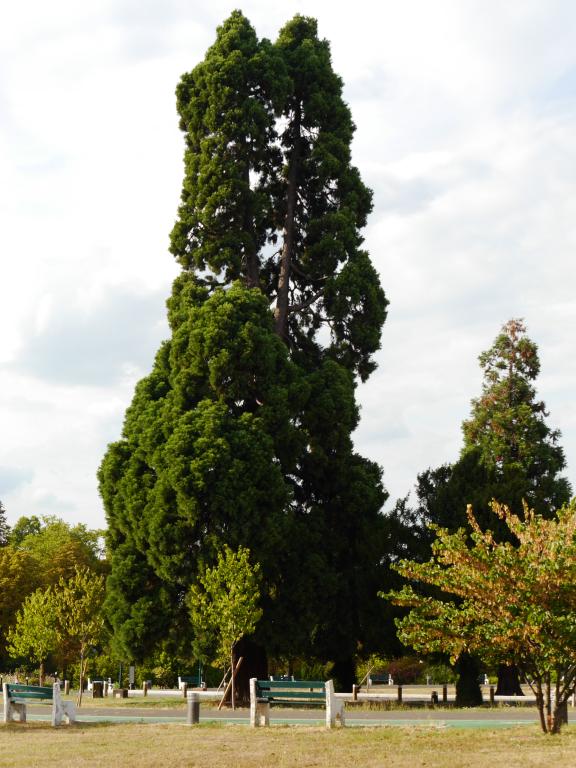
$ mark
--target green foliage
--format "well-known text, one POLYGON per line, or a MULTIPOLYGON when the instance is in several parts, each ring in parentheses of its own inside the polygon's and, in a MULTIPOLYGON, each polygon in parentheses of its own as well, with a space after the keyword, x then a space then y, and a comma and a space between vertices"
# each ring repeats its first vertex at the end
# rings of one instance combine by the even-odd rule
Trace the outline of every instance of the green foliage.
POLYGON ((171 250, 186 270, 195 270, 208 288, 239 279, 249 286, 259 286, 275 305, 277 331, 309 366, 317 366, 322 356, 321 338, 326 330, 331 340, 325 353, 365 379, 374 368, 371 356, 378 348, 387 305, 377 274, 361 247, 361 230, 371 209, 371 194, 350 162, 354 127, 348 107, 342 99, 342 80, 333 72, 328 41, 318 39, 316 20, 298 15, 282 29, 275 45, 259 40, 243 13, 236 10, 221 27, 203 62, 183 77, 177 91, 180 125, 186 136, 185 175, 178 217, 172 233, 171 250))
MULTIPOLYGON (((173 606, 179 604, 205 564, 214 562, 224 542, 234 549, 248 541, 256 558, 267 570, 268 578, 273 578, 277 568, 271 556, 286 534, 290 516, 285 514, 291 491, 284 479, 280 461, 292 468, 301 439, 290 419, 307 388, 299 381, 283 344, 272 331, 272 321, 266 301, 259 290, 247 290, 238 285, 199 301, 194 280, 184 275, 176 284, 170 307, 174 332, 172 341, 160 350, 153 373, 138 385, 133 404, 127 413, 123 441, 111 447, 100 470, 101 488, 110 521, 110 544, 113 551, 107 605, 113 626, 122 628, 126 646, 140 653, 146 648, 142 641, 165 633, 167 624, 179 621, 173 606)), ((182 627, 179 634, 189 638, 191 633, 182 627)))
POLYGON ((6 511, 4 505, 0 500, 0 547, 5 546, 8 542, 10 531, 10 527, 7 522, 6 515, 6 511))
POLYGON ((184 184, 170 248, 183 267, 167 304, 172 337, 159 349, 151 374, 139 383, 125 419, 122 439, 110 446, 98 474, 109 525, 108 542, 112 555, 106 607, 118 651, 140 659, 167 637, 185 655, 193 638, 180 610, 187 592, 227 544, 233 551, 246 546, 262 568, 262 619, 254 636, 270 653, 352 659, 360 642, 369 647, 381 634, 382 607, 374 597, 385 576, 382 558, 385 527, 379 511, 386 497, 378 467, 354 453, 351 435, 359 420, 355 397, 356 376, 365 379, 372 369, 387 303, 359 234, 371 207, 371 196, 349 159, 354 128, 339 78, 332 70, 328 43, 318 39, 315 20, 298 16, 286 25, 275 44, 259 39, 243 14, 236 10, 221 27, 203 62, 183 77, 176 93, 186 143, 184 184))
POLYGON ((241 547, 235 552, 225 545, 214 568, 207 568, 199 577, 197 583, 192 585, 187 596, 187 603, 192 621, 199 644, 215 648, 215 656, 208 661, 218 661, 225 667, 235 645, 241 638, 252 634, 262 615, 262 610, 258 604, 260 600, 260 568, 258 564, 250 565, 250 553, 248 549, 241 547))
POLYGON ((18 610, 27 596, 39 587, 40 577, 36 564, 29 553, 15 549, 11 545, 0 547, 0 593, 2 597, 0 601, 0 659, 4 667, 7 661, 6 635, 10 627, 14 624, 18 610))
POLYGON ((19 518, 12 528, 9 538, 9 543, 18 547, 25 537, 36 534, 39 534, 42 528, 42 521, 36 516, 34 515, 29 517, 23 516, 19 518))
POLYGON ((9 543, 19 551, 27 552, 35 563, 35 567, 40 575, 41 583, 46 586, 56 584, 60 578, 69 579, 74 575, 76 567, 85 567, 101 573, 106 568, 101 545, 104 531, 88 529, 84 524, 71 525, 55 516, 44 516, 40 518, 33 516, 20 518, 15 524, 10 534, 9 543))
POLYGON ((391 676, 395 685, 402 685, 413 684, 420 681, 423 670, 423 662, 419 658, 412 656, 404 656, 399 658, 391 660, 386 666, 386 672, 391 676))
POLYGON ((78 704, 81 705, 83 683, 89 658, 89 652, 96 649, 103 643, 105 635, 104 617, 102 611, 105 589, 104 577, 95 573, 87 568, 76 568, 74 576, 67 580, 62 577, 54 591, 54 608, 57 625, 57 633, 60 652, 69 658, 76 656, 80 665, 80 679, 78 704))
POLYGON ((150 680, 153 685, 176 689, 178 681, 178 675, 197 670, 198 663, 190 658, 185 660, 177 655, 167 644, 160 644, 156 650, 137 667, 137 675, 143 680, 150 680))
POLYGON ((443 684, 451 684, 456 682, 457 678, 454 669, 450 665, 439 662, 433 662, 425 664, 423 672, 423 678, 422 682, 426 682, 426 678, 429 678, 431 683, 436 685, 443 684))
POLYGON ((275 146, 274 95, 288 86, 282 62, 268 40, 259 41, 251 25, 240 11, 235 11, 218 30, 216 42, 208 51, 204 61, 183 77, 177 89, 177 101, 181 128, 186 134, 185 175, 178 218, 171 235, 171 250, 185 269, 193 268, 203 273, 207 283, 215 286, 221 273, 227 282, 245 278, 248 285, 258 285, 258 253, 267 240, 272 216, 271 183, 279 171, 280 155, 275 146))
MULTIPOLYGON (((546 516, 569 501, 571 490, 567 479, 559 475, 565 466, 564 452, 558 444, 560 433, 546 425, 547 413, 543 402, 537 400, 533 383, 540 370, 537 347, 527 336, 524 322, 513 319, 506 324, 490 349, 479 355, 484 377, 481 397, 473 400, 471 417, 463 423, 464 443, 459 460, 453 464, 427 470, 418 476, 417 490, 418 506, 414 513, 425 524, 434 523, 454 530, 467 523, 465 512, 466 504, 471 504, 482 527, 490 525, 497 536, 507 536, 507 527, 492 517, 490 503, 496 497, 517 513, 521 513, 524 501, 538 513, 546 516)), ((432 538, 424 533, 423 540, 428 546, 432 538)))
POLYGON ((16 658, 24 656, 41 664, 53 653, 64 664, 76 659, 80 662, 80 681, 79 704, 82 697, 82 682, 85 675, 89 652, 102 644, 105 636, 102 609, 104 594, 104 577, 86 568, 76 567, 74 575, 67 580, 61 577, 57 585, 39 589, 27 597, 17 615, 15 624, 8 634, 9 652, 16 658))
POLYGON ((15 624, 9 631, 7 637, 8 649, 12 657, 16 659, 21 658, 28 659, 40 666, 47 660, 48 656, 56 650, 58 645, 57 621, 54 609, 54 596, 52 590, 48 589, 39 589, 27 596, 16 616, 15 624))
POLYGON ((435 528, 436 536, 431 560, 421 563, 404 559, 396 567, 401 575, 412 582, 430 585, 440 591, 440 597, 417 592, 414 586, 408 585, 387 595, 397 604, 411 609, 408 615, 397 622, 401 640, 419 652, 447 652, 454 661, 466 654, 475 654, 491 666, 503 661, 514 663, 531 683, 538 697, 543 730, 558 730, 557 707, 567 700, 576 687, 576 523, 576 504, 559 510, 556 517, 547 519, 525 508, 523 519, 494 502, 492 511, 506 527, 514 543, 496 540, 491 531, 483 531, 469 508, 468 517, 472 532, 472 543, 464 528, 454 533, 444 528, 435 528), (551 703, 552 685, 554 689, 555 706, 551 703), (550 722, 544 717, 544 706, 548 711, 550 722))
POLYGON ((280 32, 276 46, 284 62, 291 86, 282 105, 279 137, 283 153, 284 171, 276 186, 277 226, 282 229, 280 254, 266 259, 263 273, 276 294, 276 326, 279 334, 297 348, 301 356, 315 366, 321 354, 321 331, 328 331, 331 340, 326 353, 365 379, 375 367, 370 357, 380 345, 380 330, 386 316, 386 302, 378 277, 366 253, 361 250, 362 239, 360 232, 372 207, 371 193, 363 184, 356 168, 352 166, 350 149, 354 128, 350 112, 342 97, 342 80, 332 71, 329 43, 317 37, 317 22, 297 14, 280 32))
POLYGON ((545 404, 537 399, 533 383, 540 370, 537 347, 526 335, 526 328, 522 320, 511 320, 506 324, 490 349, 480 355, 480 363, 485 375, 481 396, 472 401, 472 415, 462 426, 464 437, 463 457, 470 451, 474 452, 480 465, 486 469, 490 482, 508 486, 509 496, 495 495, 517 512, 521 512, 522 500, 541 514, 546 514, 570 500, 570 487, 568 481, 559 475, 566 465, 563 449, 558 444, 560 430, 552 430, 545 422, 547 414, 545 404))
POLYGON ((7 545, 0 548, 0 585, 2 597, 0 608, 0 663, 6 665, 5 635, 8 629, 16 621, 16 614, 26 597, 37 589, 57 585, 60 579, 68 580, 74 576, 76 568, 88 568, 97 573, 103 573, 108 565, 102 558, 101 543, 103 532, 89 529, 83 524, 71 525, 53 516, 20 518, 9 532, 7 545))

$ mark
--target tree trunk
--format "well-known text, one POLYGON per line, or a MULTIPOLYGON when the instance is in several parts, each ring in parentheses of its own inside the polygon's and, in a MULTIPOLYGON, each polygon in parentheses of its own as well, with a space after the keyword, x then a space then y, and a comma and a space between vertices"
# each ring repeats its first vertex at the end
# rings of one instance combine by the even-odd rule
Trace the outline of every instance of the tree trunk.
POLYGON ((552 720, 552 726, 551 733, 556 734, 560 732, 562 725, 568 724, 568 703, 566 699, 560 701, 556 701, 553 709, 552 720))
POLYGON ((255 677, 259 679, 266 679, 268 676, 268 665, 266 652, 264 648, 247 638, 243 638, 234 646, 234 654, 236 658, 243 657, 243 661, 235 681, 235 688, 238 705, 243 706, 249 704, 250 698, 250 693, 249 684, 250 678, 255 677))
POLYGON ((44 685, 45 673, 45 669, 44 662, 42 661, 40 662, 39 671, 39 685, 42 686, 44 685))
POLYGON ((335 690, 343 692, 352 692, 352 687, 356 681, 355 666, 353 658, 349 655, 348 657, 336 660, 334 663, 332 670, 332 676, 334 680, 335 690))
POLYGON ((231 702, 232 710, 235 710, 236 691, 235 684, 235 675, 236 677, 235 665, 234 650, 232 647, 231 652, 231 702))
POLYGON ((292 152, 290 158, 290 163, 286 203, 287 203, 283 235, 283 244, 280 263, 275 314, 275 323, 276 333, 287 342, 288 336, 288 325, 289 293, 292 259, 295 247, 296 236, 295 227, 296 209, 301 149, 300 122, 301 124, 300 104, 295 108, 294 121, 294 140, 292 152))
POLYGON ((474 707, 482 704, 482 694, 478 680, 480 668, 476 658, 464 652, 460 657, 456 663, 455 668, 459 675, 456 685, 456 706, 463 707, 474 707))
POLYGON ((498 679, 496 691, 495 690, 496 695, 515 696, 523 696, 524 694, 520 685, 519 672, 518 668, 514 665, 500 664, 497 671, 498 679))
POLYGON ((539 715, 540 723, 543 732, 547 734, 547 726, 545 714, 544 709, 544 698, 542 690, 539 684, 536 694, 536 703, 539 715))
POLYGON ((85 671, 86 673, 87 659, 85 662, 83 653, 81 653, 80 658, 79 681, 79 691, 77 699, 77 706, 81 708, 82 702, 83 690, 85 671))

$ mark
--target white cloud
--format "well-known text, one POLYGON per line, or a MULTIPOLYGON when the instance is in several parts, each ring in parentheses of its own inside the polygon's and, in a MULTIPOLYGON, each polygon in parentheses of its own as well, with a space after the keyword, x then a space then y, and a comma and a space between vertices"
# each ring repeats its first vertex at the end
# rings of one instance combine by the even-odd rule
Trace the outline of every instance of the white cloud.
MULTIPOLYGON (((477 358, 509 317, 524 316, 542 355, 539 393, 551 409, 550 423, 562 429, 572 478, 576 459, 576 416, 572 403, 576 372, 573 335, 576 231, 575 52, 576 6, 567 0, 409 0, 339 6, 324 0, 276 3, 248 0, 242 8, 259 33, 272 38, 295 12, 318 17, 320 34, 331 40, 335 68, 342 76, 357 129, 353 155, 376 200, 365 238, 391 303, 376 374, 359 391, 363 420, 357 434, 358 448, 382 463, 392 497, 407 493, 419 471, 456 458, 461 444, 460 425, 482 383, 477 358)), ((0 328, 0 412, 5 440, 0 452, 0 496, 11 518, 49 511, 94 525, 103 524, 94 475, 107 442, 117 438, 136 377, 145 372, 165 327, 164 300, 177 269, 166 248, 180 193, 183 147, 177 124, 173 91, 180 76, 201 60, 219 25, 238 4, 217 0, 209 6, 196 0, 98 0, 91 2, 25 0, 2 10, 0 22, 0 196, 3 322, 0 328)))

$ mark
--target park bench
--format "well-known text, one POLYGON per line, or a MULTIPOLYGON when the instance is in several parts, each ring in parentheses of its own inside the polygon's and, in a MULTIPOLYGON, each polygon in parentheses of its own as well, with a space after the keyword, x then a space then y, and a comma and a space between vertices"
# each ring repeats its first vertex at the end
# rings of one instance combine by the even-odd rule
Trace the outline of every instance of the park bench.
POLYGON ((321 681, 269 680, 259 680, 251 677, 250 684, 250 723, 252 727, 257 727, 270 724, 270 705, 290 706, 313 705, 324 705, 326 710, 326 727, 333 728, 338 721, 343 727, 345 723, 344 700, 336 698, 332 679, 325 683, 321 681))
POLYGON ((189 688, 204 688, 205 684, 202 680, 200 674, 194 675, 184 675, 178 677, 178 686, 179 690, 183 690, 185 685, 189 688))
POLYGON ((52 708, 52 726, 61 725, 62 720, 65 716, 70 724, 76 721, 76 710, 73 702, 62 700, 60 685, 57 681, 53 686, 37 686, 15 683, 3 683, 3 700, 4 722, 8 723, 16 719, 15 715, 18 714, 20 722, 27 722, 27 704, 50 704, 52 708))
POLYGON ((369 685, 388 684, 393 684, 391 676, 387 673, 377 673, 369 675, 368 682, 369 685))

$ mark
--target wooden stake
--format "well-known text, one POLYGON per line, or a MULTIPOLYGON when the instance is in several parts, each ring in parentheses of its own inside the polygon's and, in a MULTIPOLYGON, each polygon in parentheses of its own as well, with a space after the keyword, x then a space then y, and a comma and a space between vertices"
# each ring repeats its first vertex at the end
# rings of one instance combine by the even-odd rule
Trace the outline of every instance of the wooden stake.
POLYGON ((224 693, 220 702, 218 706, 218 710, 221 710, 229 690, 232 684, 232 681, 235 677, 243 661, 243 657, 239 657, 234 670, 232 671, 231 678, 226 687, 224 693))

